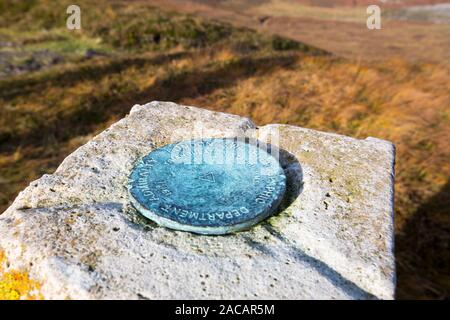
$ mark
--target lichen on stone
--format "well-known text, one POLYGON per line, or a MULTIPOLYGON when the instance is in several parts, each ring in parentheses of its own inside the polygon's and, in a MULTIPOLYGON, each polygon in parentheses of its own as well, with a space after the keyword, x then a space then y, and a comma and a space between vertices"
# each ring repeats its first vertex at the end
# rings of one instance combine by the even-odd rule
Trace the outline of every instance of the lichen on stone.
POLYGON ((40 283, 30 278, 27 272, 20 271, 14 270, 4 270, 7 262, 6 256, 4 252, 0 250, 0 300, 39 300, 44 299, 40 293, 40 283))

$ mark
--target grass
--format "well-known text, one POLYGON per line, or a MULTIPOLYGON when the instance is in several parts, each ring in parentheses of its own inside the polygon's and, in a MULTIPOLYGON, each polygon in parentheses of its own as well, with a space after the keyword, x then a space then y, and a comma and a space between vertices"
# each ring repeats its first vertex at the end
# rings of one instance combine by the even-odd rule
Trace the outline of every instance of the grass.
POLYGON ((273 0, 262 3, 253 10, 257 13, 263 15, 290 17, 303 17, 326 20, 335 20, 349 22, 356 22, 365 23, 367 18, 366 7, 361 6, 355 7, 317 7, 299 4, 298 2, 288 1, 273 0))
POLYGON ((252 117, 257 124, 286 123, 363 138, 373 136, 393 141, 397 145, 396 182, 396 250, 398 265, 398 298, 448 298, 450 285, 448 244, 450 227, 449 214, 450 102, 449 67, 433 63, 414 63, 394 58, 381 62, 361 62, 339 58, 309 46, 280 37, 263 35, 227 24, 159 10, 142 3, 106 2, 98 1, 94 7, 86 1, 78 1, 83 10, 83 29, 74 33, 63 29, 66 2, 62 1, 53 7, 42 1, 5 1, 11 5, 0 8, 0 42, 11 42, 8 47, 0 49, 0 67, 5 66, 0 74, 0 211, 8 206, 21 189, 44 173, 52 172, 69 153, 127 113, 132 105, 153 100, 169 100, 252 117), (50 54, 58 58, 48 64, 43 60, 50 54), (31 58, 36 68, 26 69, 31 58))

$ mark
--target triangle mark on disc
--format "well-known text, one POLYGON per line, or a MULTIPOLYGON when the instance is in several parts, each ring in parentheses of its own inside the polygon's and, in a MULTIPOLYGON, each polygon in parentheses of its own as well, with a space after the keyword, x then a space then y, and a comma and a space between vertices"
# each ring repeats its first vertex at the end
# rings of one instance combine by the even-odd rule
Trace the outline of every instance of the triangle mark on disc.
POLYGON ((199 179, 210 182, 215 182, 215 178, 212 172, 209 172, 203 175, 199 176, 199 179))

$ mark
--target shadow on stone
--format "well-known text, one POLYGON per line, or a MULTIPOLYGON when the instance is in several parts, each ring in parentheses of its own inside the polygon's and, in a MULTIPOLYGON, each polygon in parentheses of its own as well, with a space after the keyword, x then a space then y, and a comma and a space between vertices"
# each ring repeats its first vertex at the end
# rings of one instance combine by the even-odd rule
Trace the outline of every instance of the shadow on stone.
MULTIPOLYGON (((269 233, 287 246, 291 251, 292 257, 298 261, 307 264, 332 283, 354 299, 377 299, 377 297, 367 292, 351 281, 346 278, 323 262, 307 254, 292 244, 279 232, 272 227, 267 221, 263 221, 261 224, 269 233)), ((268 144, 268 152, 279 156, 279 162, 283 169, 286 176, 286 191, 282 201, 277 211, 273 216, 278 216, 282 218, 283 213, 298 197, 302 192, 304 187, 302 166, 298 160, 294 155, 287 151, 270 144, 268 144)), ((250 236, 245 235, 244 240, 250 247, 264 254, 274 256, 275 254, 271 248, 263 243, 256 241, 250 236)))
POLYGON ((280 158, 279 160, 282 167, 286 176, 286 189, 284 197, 282 202, 279 207, 278 212, 280 212, 286 209, 296 200, 303 190, 303 172, 302 167, 300 163, 294 155, 283 149, 279 149, 280 158))
MULTIPOLYGON (((302 167, 300 163, 294 155, 287 151, 272 144, 268 143, 268 145, 262 144, 262 148, 277 158, 283 170, 286 177, 286 189, 283 198, 276 211, 272 216, 275 216, 280 214, 285 210, 296 200, 303 190, 303 172, 302 167)), ((254 140, 250 143, 262 143, 258 140, 254 140)))
POLYGON ((292 257, 301 263, 305 263, 318 272, 322 276, 331 282, 335 287, 339 288, 352 298, 355 299, 377 299, 377 297, 361 288, 358 285, 347 279, 338 272, 323 262, 307 254, 292 244, 280 233, 273 228, 273 227, 266 223, 264 227, 269 233, 288 246, 291 251, 292 257))

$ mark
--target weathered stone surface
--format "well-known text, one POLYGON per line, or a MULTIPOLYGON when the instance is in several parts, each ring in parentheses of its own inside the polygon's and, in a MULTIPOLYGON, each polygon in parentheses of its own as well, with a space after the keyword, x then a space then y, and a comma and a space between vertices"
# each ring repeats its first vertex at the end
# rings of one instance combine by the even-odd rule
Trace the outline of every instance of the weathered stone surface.
POLYGON ((129 116, 118 122, 67 157, 54 174, 43 176, 21 192, 11 207, 0 216, 0 251, 4 252, 9 262, 8 269, 22 270, 41 283, 40 293, 47 299, 144 298, 192 298, 339 299, 394 298, 395 268, 393 250, 393 179, 394 149, 392 143, 372 138, 362 140, 285 125, 270 125, 258 128, 246 118, 163 102, 153 102, 146 105, 133 107, 129 116), (276 131, 280 132, 281 161, 287 176, 287 195, 282 212, 248 231, 225 236, 203 236, 159 227, 138 215, 128 203, 127 178, 135 162, 154 148, 173 142, 174 131, 182 139, 209 137, 230 137, 243 134, 258 137, 276 131))

